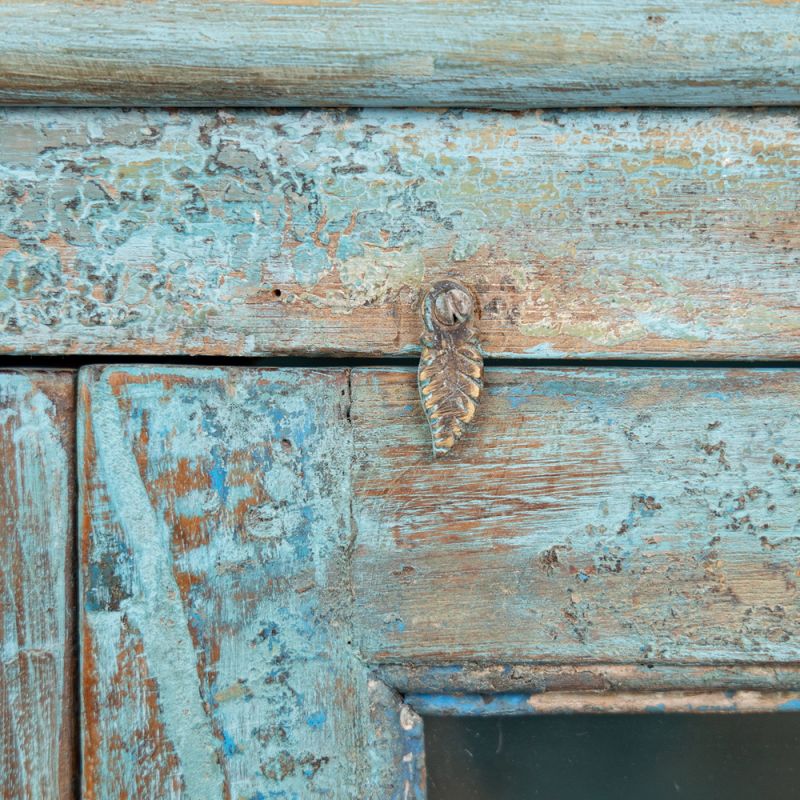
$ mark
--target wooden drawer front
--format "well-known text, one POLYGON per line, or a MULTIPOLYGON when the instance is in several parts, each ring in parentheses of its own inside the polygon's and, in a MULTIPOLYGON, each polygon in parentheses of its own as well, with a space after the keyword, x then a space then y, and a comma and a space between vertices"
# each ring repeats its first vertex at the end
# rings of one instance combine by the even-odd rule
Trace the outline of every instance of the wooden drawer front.
POLYGON ((796 111, 675 110, 563 112, 387 111, 233 112, 0 110, 0 352, 12 353, 204 354, 218 357, 293 354, 409 355, 419 351, 419 298, 433 281, 449 274, 474 287, 482 305, 480 333, 487 356, 568 357, 790 359, 798 354, 800 242, 800 135, 796 111))
MULTIPOLYGON (((491 370, 479 424, 451 456, 434 464, 412 370, 281 370, 135 367, 84 370, 80 409, 84 790, 87 797, 138 795, 165 797, 267 796, 278 788, 292 796, 403 797, 422 781, 418 719, 393 691, 465 690, 489 692, 516 684, 697 690, 695 705, 753 708, 796 707, 800 686, 796 672, 800 382, 790 370, 491 370)), ((632 708, 632 701, 608 696, 608 708, 632 708)))

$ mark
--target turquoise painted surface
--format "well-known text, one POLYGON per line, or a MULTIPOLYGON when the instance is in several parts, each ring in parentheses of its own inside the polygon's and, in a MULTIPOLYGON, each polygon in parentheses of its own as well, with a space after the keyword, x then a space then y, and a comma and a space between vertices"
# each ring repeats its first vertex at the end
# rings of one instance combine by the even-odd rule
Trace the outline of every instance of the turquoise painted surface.
POLYGON ((416 354, 421 330, 417 303, 432 282, 449 274, 476 288, 482 308, 480 336, 488 355, 549 357, 794 358, 798 351, 800 137, 796 111, 628 111, 499 113, 468 111, 164 111, 0 109, 0 351, 11 353, 83 353, 256 355, 281 354, 416 354))
POLYGON ((405 701, 423 716, 506 716, 540 714, 590 713, 764 713, 800 711, 800 697, 795 693, 738 691, 700 693, 688 691, 673 692, 634 692, 622 694, 589 692, 566 694, 531 695, 522 693, 441 695, 437 694, 409 694, 405 701))
MULTIPOLYGON (((352 378, 355 471, 353 515, 358 545, 354 560, 355 622, 359 649, 365 661, 395 666, 395 675, 410 663, 417 692, 425 692, 425 667, 472 668, 466 691, 483 692, 493 684, 513 688, 512 679, 484 666, 537 664, 718 665, 797 664, 800 654, 800 514, 800 381, 795 370, 489 369, 477 425, 446 460, 432 462, 413 370, 354 370, 352 378)), ((642 687, 647 683, 633 674, 581 676, 561 676, 573 688, 604 688, 610 681, 642 687)), ((701 688, 715 688, 716 678, 699 674, 690 680, 701 688)), ((775 673, 772 680, 797 690, 797 678, 775 673)), ((448 686, 441 674, 429 676, 429 689, 448 686)), ((680 671, 663 680, 674 687, 680 671)), ((550 689, 558 688, 558 676, 550 675, 550 689)), ((755 686, 770 680, 754 673, 755 686)))
POLYGON ((419 2, 328 0, 211 0, 156 0, 145 5, 129 0, 114 2, 5 0, 0 9, 0 102, 133 105, 446 105, 505 107, 620 105, 742 105, 800 102, 800 47, 797 8, 793 0, 700 0, 654 4, 639 0, 584 0, 578 4, 564 0, 508 0, 500 5, 479 0, 426 0, 419 2))
POLYGON ((670 693, 674 698, 683 692, 704 693, 746 693, 783 695, 800 692, 800 667, 793 663, 731 664, 671 664, 642 662, 625 664, 591 663, 572 664, 568 663, 553 664, 529 662, 492 663, 468 662, 448 664, 390 664, 382 666, 378 672, 383 681, 396 688, 407 699, 415 695, 454 696, 528 696, 549 693, 607 693, 613 695, 636 693, 643 697, 649 693, 670 693))
POLYGON ((376 679, 352 650, 349 562, 353 544, 349 519, 351 450, 348 429, 348 374, 344 371, 143 368, 83 370, 79 449, 85 469, 81 484, 83 703, 83 790, 86 797, 282 799, 422 797, 421 723, 392 690, 376 679))
POLYGON ((448 458, 432 461, 413 370, 287 370, 114 367, 83 370, 80 420, 83 611, 84 794, 91 799, 135 791, 141 797, 424 798, 422 713, 545 713, 571 711, 790 711, 797 704, 797 578, 800 552, 796 497, 800 487, 800 385, 793 370, 490 369, 478 425, 448 458), (409 692, 403 703, 393 686, 409 692))
POLYGON ((68 372, 0 371, 0 772, 2 797, 17 800, 66 800, 74 796, 76 737, 74 718, 76 714, 73 585, 73 479, 74 375, 68 372))

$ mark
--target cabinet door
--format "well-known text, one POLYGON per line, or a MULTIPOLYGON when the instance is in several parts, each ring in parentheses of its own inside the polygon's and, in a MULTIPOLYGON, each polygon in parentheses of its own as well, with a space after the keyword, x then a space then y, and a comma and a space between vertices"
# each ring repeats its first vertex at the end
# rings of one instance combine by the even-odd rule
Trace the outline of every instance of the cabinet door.
POLYGON ((422 714, 530 713, 554 711, 771 710, 798 708, 797 494, 800 489, 800 382, 792 370, 490 369, 479 422, 450 455, 434 462, 413 369, 218 369, 149 367, 92 368, 82 372, 80 410, 84 793, 88 797, 423 798, 422 714))
POLYGON ((792 109, 678 109, 496 112, 394 109, 212 112, 203 109, 65 110, 0 109, 0 168, 6 193, 0 225, 0 353, 113 353, 144 360, 154 356, 202 355, 217 358, 270 356, 406 356, 419 352, 419 303, 432 282, 452 276, 474 289, 481 303, 480 338, 488 358, 560 358, 791 360, 797 356, 800 121, 792 109))
POLYGON ((77 657, 73 627, 75 621, 73 507, 74 373, 62 371, 0 371, 0 632, 3 650, 0 659, 0 789, 4 800, 66 800, 73 796, 77 774, 76 673, 77 657))

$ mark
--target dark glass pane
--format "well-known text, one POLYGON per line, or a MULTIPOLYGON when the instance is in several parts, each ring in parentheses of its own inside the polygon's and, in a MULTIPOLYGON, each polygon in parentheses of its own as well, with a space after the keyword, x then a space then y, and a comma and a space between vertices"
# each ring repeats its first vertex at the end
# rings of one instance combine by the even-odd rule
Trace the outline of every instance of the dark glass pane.
POLYGON ((525 800, 532 797, 548 800, 667 800, 786 800, 800 796, 800 713, 728 714, 554 715, 507 717, 425 717, 425 731, 429 800, 525 800))

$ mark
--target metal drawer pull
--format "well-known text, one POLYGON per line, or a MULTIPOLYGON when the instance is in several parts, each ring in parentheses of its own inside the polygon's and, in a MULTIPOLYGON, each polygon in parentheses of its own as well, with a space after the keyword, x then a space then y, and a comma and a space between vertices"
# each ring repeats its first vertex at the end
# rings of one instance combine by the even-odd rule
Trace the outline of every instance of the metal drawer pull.
POLYGON ((478 307, 476 295, 456 280, 443 280, 432 285, 425 298, 422 311, 425 329, 421 340, 422 350, 418 373, 418 383, 421 401, 432 433, 434 457, 446 454, 462 436, 476 413, 483 384, 483 360, 473 320, 478 307))

